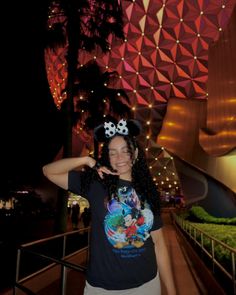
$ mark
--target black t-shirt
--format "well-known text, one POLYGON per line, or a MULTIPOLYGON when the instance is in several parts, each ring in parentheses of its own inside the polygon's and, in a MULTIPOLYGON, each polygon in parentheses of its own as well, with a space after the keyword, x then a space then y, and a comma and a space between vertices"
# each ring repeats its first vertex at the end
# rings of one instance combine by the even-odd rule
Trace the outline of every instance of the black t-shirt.
MULTIPOLYGON (((87 273, 87 280, 93 287, 100 287, 109 290, 119 290, 133 288, 137 287, 153 279, 157 273, 157 266, 154 248, 154 244, 150 235, 150 231, 156 230, 162 227, 162 221, 160 216, 154 216, 147 203, 142 210, 140 204, 140 199, 132 187, 129 181, 120 180, 116 198, 113 199, 109 202, 107 202, 108 195, 106 190, 99 182, 95 181, 91 184, 88 193, 86 197, 90 204, 92 219, 92 223, 90 248, 90 258, 87 273)), ((70 171, 68 181, 68 189, 76 194, 80 194, 81 188, 80 172, 76 171, 70 171)))

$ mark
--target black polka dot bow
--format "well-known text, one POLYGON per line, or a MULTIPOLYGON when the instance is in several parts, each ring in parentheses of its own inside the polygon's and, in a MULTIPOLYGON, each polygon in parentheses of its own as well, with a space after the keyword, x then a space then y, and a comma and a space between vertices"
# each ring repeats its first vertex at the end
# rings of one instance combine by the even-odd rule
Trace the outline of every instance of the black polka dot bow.
POLYGON ((109 138, 115 135, 116 134, 124 135, 128 135, 129 131, 128 133, 127 123, 126 120, 122 119, 117 123, 119 124, 116 125, 112 122, 105 122, 104 124, 105 134, 106 138, 109 138))

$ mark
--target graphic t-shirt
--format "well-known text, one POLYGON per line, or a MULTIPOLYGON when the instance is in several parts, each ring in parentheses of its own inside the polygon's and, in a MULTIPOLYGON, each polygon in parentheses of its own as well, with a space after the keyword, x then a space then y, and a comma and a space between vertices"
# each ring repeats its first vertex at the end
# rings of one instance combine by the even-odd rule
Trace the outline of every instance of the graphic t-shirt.
MULTIPOLYGON (((108 195, 106 190, 101 183, 94 181, 91 185, 87 197, 90 204, 92 216, 92 223, 90 247, 91 247, 89 264, 87 272, 87 280, 92 286, 99 287, 110 290, 119 290, 137 287, 153 279, 157 273, 157 267, 154 246, 154 244, 150 235, 150 231, 156 230, 162 227, 162 222, 159 216, 153 214, 147 203, 142 209, 140 199, 129 181, 120 180, 116 196, 108 202, 107 199, 108 195)), ((72 170, 69 174, 68 186, 70 191, 79 194, 81 185, 80 172, 72 170)))

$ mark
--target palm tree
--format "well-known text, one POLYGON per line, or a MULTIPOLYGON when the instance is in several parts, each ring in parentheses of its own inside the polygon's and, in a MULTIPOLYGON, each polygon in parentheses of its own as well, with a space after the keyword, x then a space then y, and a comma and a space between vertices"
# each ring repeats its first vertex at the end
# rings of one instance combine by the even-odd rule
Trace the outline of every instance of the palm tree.
POLYGON ((79 49, 84 49, 90 52, 97 46, 101 48, 103 53, 106 53, 109 49, 108 37, 113 34, 122 40, 124 40, 122 14, 122 9, 119 1, 109 0, 104 1, 86 0, 59 0, 56 2, 50 2, 49 17, 47 36, 47 46, 53 48, 61 46, 67 46, 67 52, 66 56, 68 71, 68 75, 66 89, 66 93, 67 99, 62 110, 65 114, 67 124, 67 128, 65 130, 66 134, 64 142, 64 156, 70 156, 72 151, 72 142, 71 137, 73 110, 73 101, 74 97, 73 93, 73 89, 76 77, 79 49))
MULTIPOLYGON (((49 1, 49 19, 47 29, 46 47, 54 48, 62 46, 67 46, 67 53, 66 58, 68 70, 66 89, 67 98, 62 109, 65 119, 66 127, 64 131, 63 157, 71 156, 72 152, 72 130, 73 124, 72 120, 74 111, 73 107, 74 93, 74 88, 77 71, 79 50, 83 49, 87 51, 92 51, 97 45, 105 54, 109 49, 108 37, 113 34, 122 40, 124 39, 122 15, 122 8, 119 0, 107 0, 103 1, 99 0, 63 0, 49 1)), ((63 232, 66 230, 66 214, 67 198, 63 192, 58 198, 58 213, 57 232, 63 232)), ((88 108, 89 111, 93 109, 88 108)))
MULTIPOLYGON (((73 126, 76 126, 77 130, 82 130, 91 135, 92 130, 98 125, 102 123, 109 117, 120 119, 121 118, 128 118, 132 117, 129 105, 129 98, 125 91, 122 89, 113 88, 110 86, 118 76, 117 71, 109 72, 103 72, 96 61, 92 60, 82 67, 78 68, 76 74, 76 80, 74 86, 73 96, 76 97, 77 101, 73 119, 73 126)), ((94 157, 98 158, 98 144, 94 139, 94 157)))

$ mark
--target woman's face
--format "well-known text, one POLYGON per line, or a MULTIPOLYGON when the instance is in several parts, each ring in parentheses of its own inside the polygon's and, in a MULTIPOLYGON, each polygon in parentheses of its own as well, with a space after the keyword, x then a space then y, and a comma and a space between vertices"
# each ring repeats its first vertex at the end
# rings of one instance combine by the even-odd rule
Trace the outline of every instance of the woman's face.
POLYGON ((108 146, 110 163, 113 169, 117 171, 119 175, 119 178, 126 180, 131 180, 132 164, 132 157, 130 153, 126 142, 122 136, 115 136, 110 142, 108 146))

